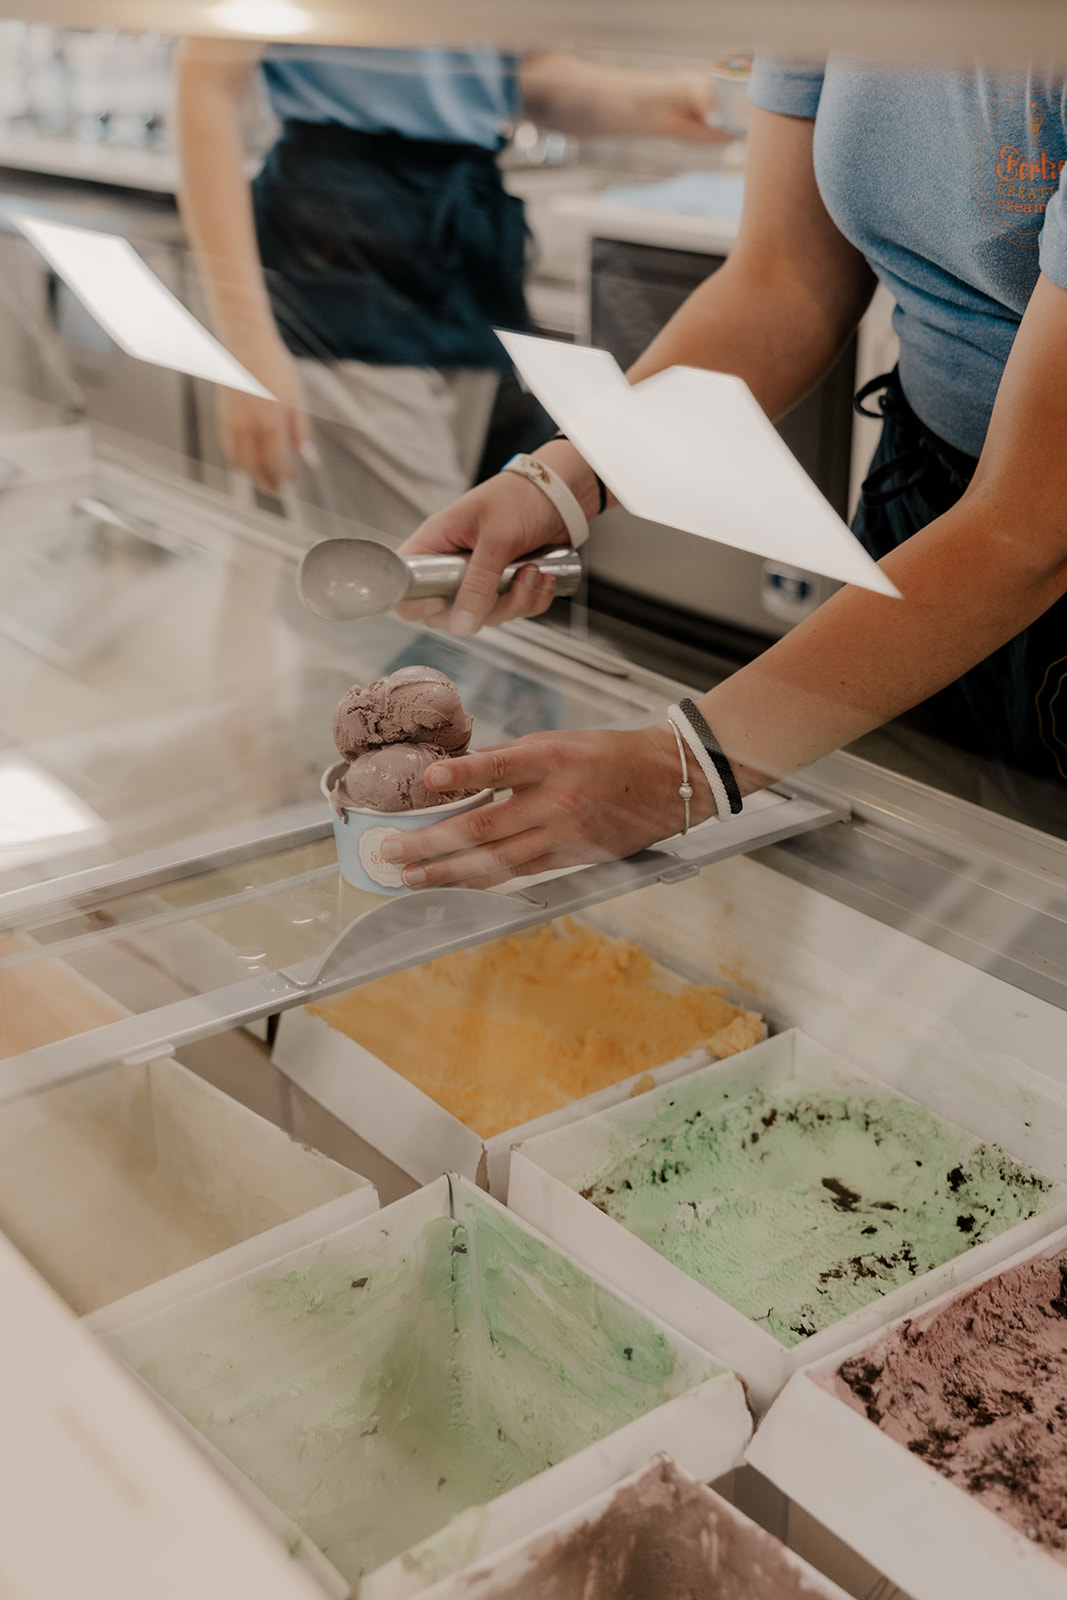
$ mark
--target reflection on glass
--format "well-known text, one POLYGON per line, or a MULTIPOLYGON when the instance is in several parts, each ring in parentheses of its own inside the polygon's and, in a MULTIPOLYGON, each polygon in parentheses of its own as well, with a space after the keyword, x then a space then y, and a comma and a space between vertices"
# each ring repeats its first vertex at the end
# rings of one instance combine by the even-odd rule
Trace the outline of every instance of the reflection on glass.
POLYGON ((210 20, 222 29, 234 31, 257 37, 284 37, 301 32, 310 26, 312 18, 307 9, 279 0, 230 0, 232 2, 211 7, 210 20))
POLYGON ((519 168, 561 165, 570 134, 645 136, 708 148, 721 143, 710 72, 622 68, 553 52, 520 56, 494 48, 367 49, 192 39, 179 55, 177 101, 184 207, 219 337, 281 402, 272 409, 244 396, 220 395, 218 423, 222 448, 233 465, 276 494, 293 479, 302 499, 340 515, 357 514, 393 543, 510 457, 551 434, 552 422, 518 387, 493 329, 531 326, 524 285, 531 257, 523 199, 504 181, 498 157, 510 132, 519 168), (254 78, 263 84, 280 130, 249 190, 239 126, 241 101, 254 78))

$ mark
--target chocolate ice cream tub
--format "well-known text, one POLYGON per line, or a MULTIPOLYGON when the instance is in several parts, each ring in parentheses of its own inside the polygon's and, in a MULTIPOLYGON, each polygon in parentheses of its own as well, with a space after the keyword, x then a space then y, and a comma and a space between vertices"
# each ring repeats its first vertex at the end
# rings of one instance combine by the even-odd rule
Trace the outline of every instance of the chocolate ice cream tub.
POLYGON ((871 1337, 797 1371, 770 1409, 747 1453, 750 1463, 824 1526, 916 1600, 1006 1600, 1067 1600, 1067 1433, 1064 1372, 1067 1367, 1067 1227, 1062 1229, 871 1337))
POLYGON ((333 802, 332 788, 348 764, 342 761, 328 768, 321 781, 321 791, 330 808, 341 874, 345 881, 354 887, 379 894, 394 895, 412 893, 402 881, 400 865, 383 860, 379 852, 382 841, 393 832, 424 828, 444 819, 462 814, 485 804, 492 798, 493 791, 488 789, 452 802, 434 806, 393 812, 358 807, 344 807, 340 812, 333 802))
POLYGON ((611 1489, 585 1501, 529 1536, 426 1590, 422 1600, 653 1600, 807 1600, 847 1600, 846 1592, 708 1486, 692 1477, 667 1455, 661 1455, 611 1489))

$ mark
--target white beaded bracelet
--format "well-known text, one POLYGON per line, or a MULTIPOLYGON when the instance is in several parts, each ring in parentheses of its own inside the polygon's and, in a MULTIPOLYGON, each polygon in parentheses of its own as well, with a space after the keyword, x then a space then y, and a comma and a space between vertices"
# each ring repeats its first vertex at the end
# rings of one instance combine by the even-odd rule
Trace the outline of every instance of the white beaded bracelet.
POLYGON ((673 732, 675 739, 681 764, 682 782, 678 790, 679 797, 683 800, 684 810, 684 823, 681 831, 682 837, 688 833, 690 826, 690 803, 693 797, 694 791, 689 782, 688 767, 684 744, 678 726, 669 715, 667 721, 673 732))
POLYGON ((535 456, 519 452, 501 468, 501 472, 514 472, 537 486, 552 503, 561 516, 573 547, 577 550, 588 540, 589 524, 578 500, 561 476, 535 456))
POLYGON ((668 720, 675 724, 698 762, 710 787, 716 806, 716 812, 719 818, 728 818, 731 813, 729 801, 724 784, 707 751, 697 737, 684 713, 678 705, 672 704, 668 709, 668 720))

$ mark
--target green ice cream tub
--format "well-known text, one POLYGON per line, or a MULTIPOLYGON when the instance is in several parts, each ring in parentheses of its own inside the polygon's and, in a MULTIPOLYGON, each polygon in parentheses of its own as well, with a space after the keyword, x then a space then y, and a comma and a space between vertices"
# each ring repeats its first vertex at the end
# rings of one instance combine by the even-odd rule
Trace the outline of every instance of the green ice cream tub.
POLYGON ((389 833, 427 827, 435 822, 473 810, 492 799, 493 789, 485 789, 469 797, 435 806, 394 812, 358 807, 344 807, 342 816, 332 800, 332 788, 347 766, 346 762, 340 761, 331 765, 322 776, 320 789, 330 809, 342 878, 350 885, 373 893, 398 895, 415 892, 402 882, 400 865, 382 860, 379 851, 381 843, 389 833))

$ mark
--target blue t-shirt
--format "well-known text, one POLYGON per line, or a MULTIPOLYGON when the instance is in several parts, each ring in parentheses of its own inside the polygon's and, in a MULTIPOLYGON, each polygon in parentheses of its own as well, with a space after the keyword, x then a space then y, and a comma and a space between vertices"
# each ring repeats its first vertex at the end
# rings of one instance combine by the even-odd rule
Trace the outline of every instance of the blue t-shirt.
POLYGON ((832 59, 824 67, 757 60, 749 93, 754 104, 769 111, 815 119, 814 156, 818 189, 836 226, 864 255, 897 302, 894 321, 901 345, 900 378, 914 412, 939 436, 974 457, 982 448, 996 392, 1015 334, 1040 272, 1067 289, 1067 204, 1062 179, 1067 159, 1067 93, 1063 79, 1038 71, 896 70, 832 59))
POLYGON ((494 149, 500 144, 503 126, 517 114, 519 106, 518 59, 489 50, 455 51, 432 47, 415 49, 374 49, 274 44, 265 49, 262 68, 272 108, 279 120, 339 124, 368 134, 393 133, 412 139, 458 142, 494 149))

